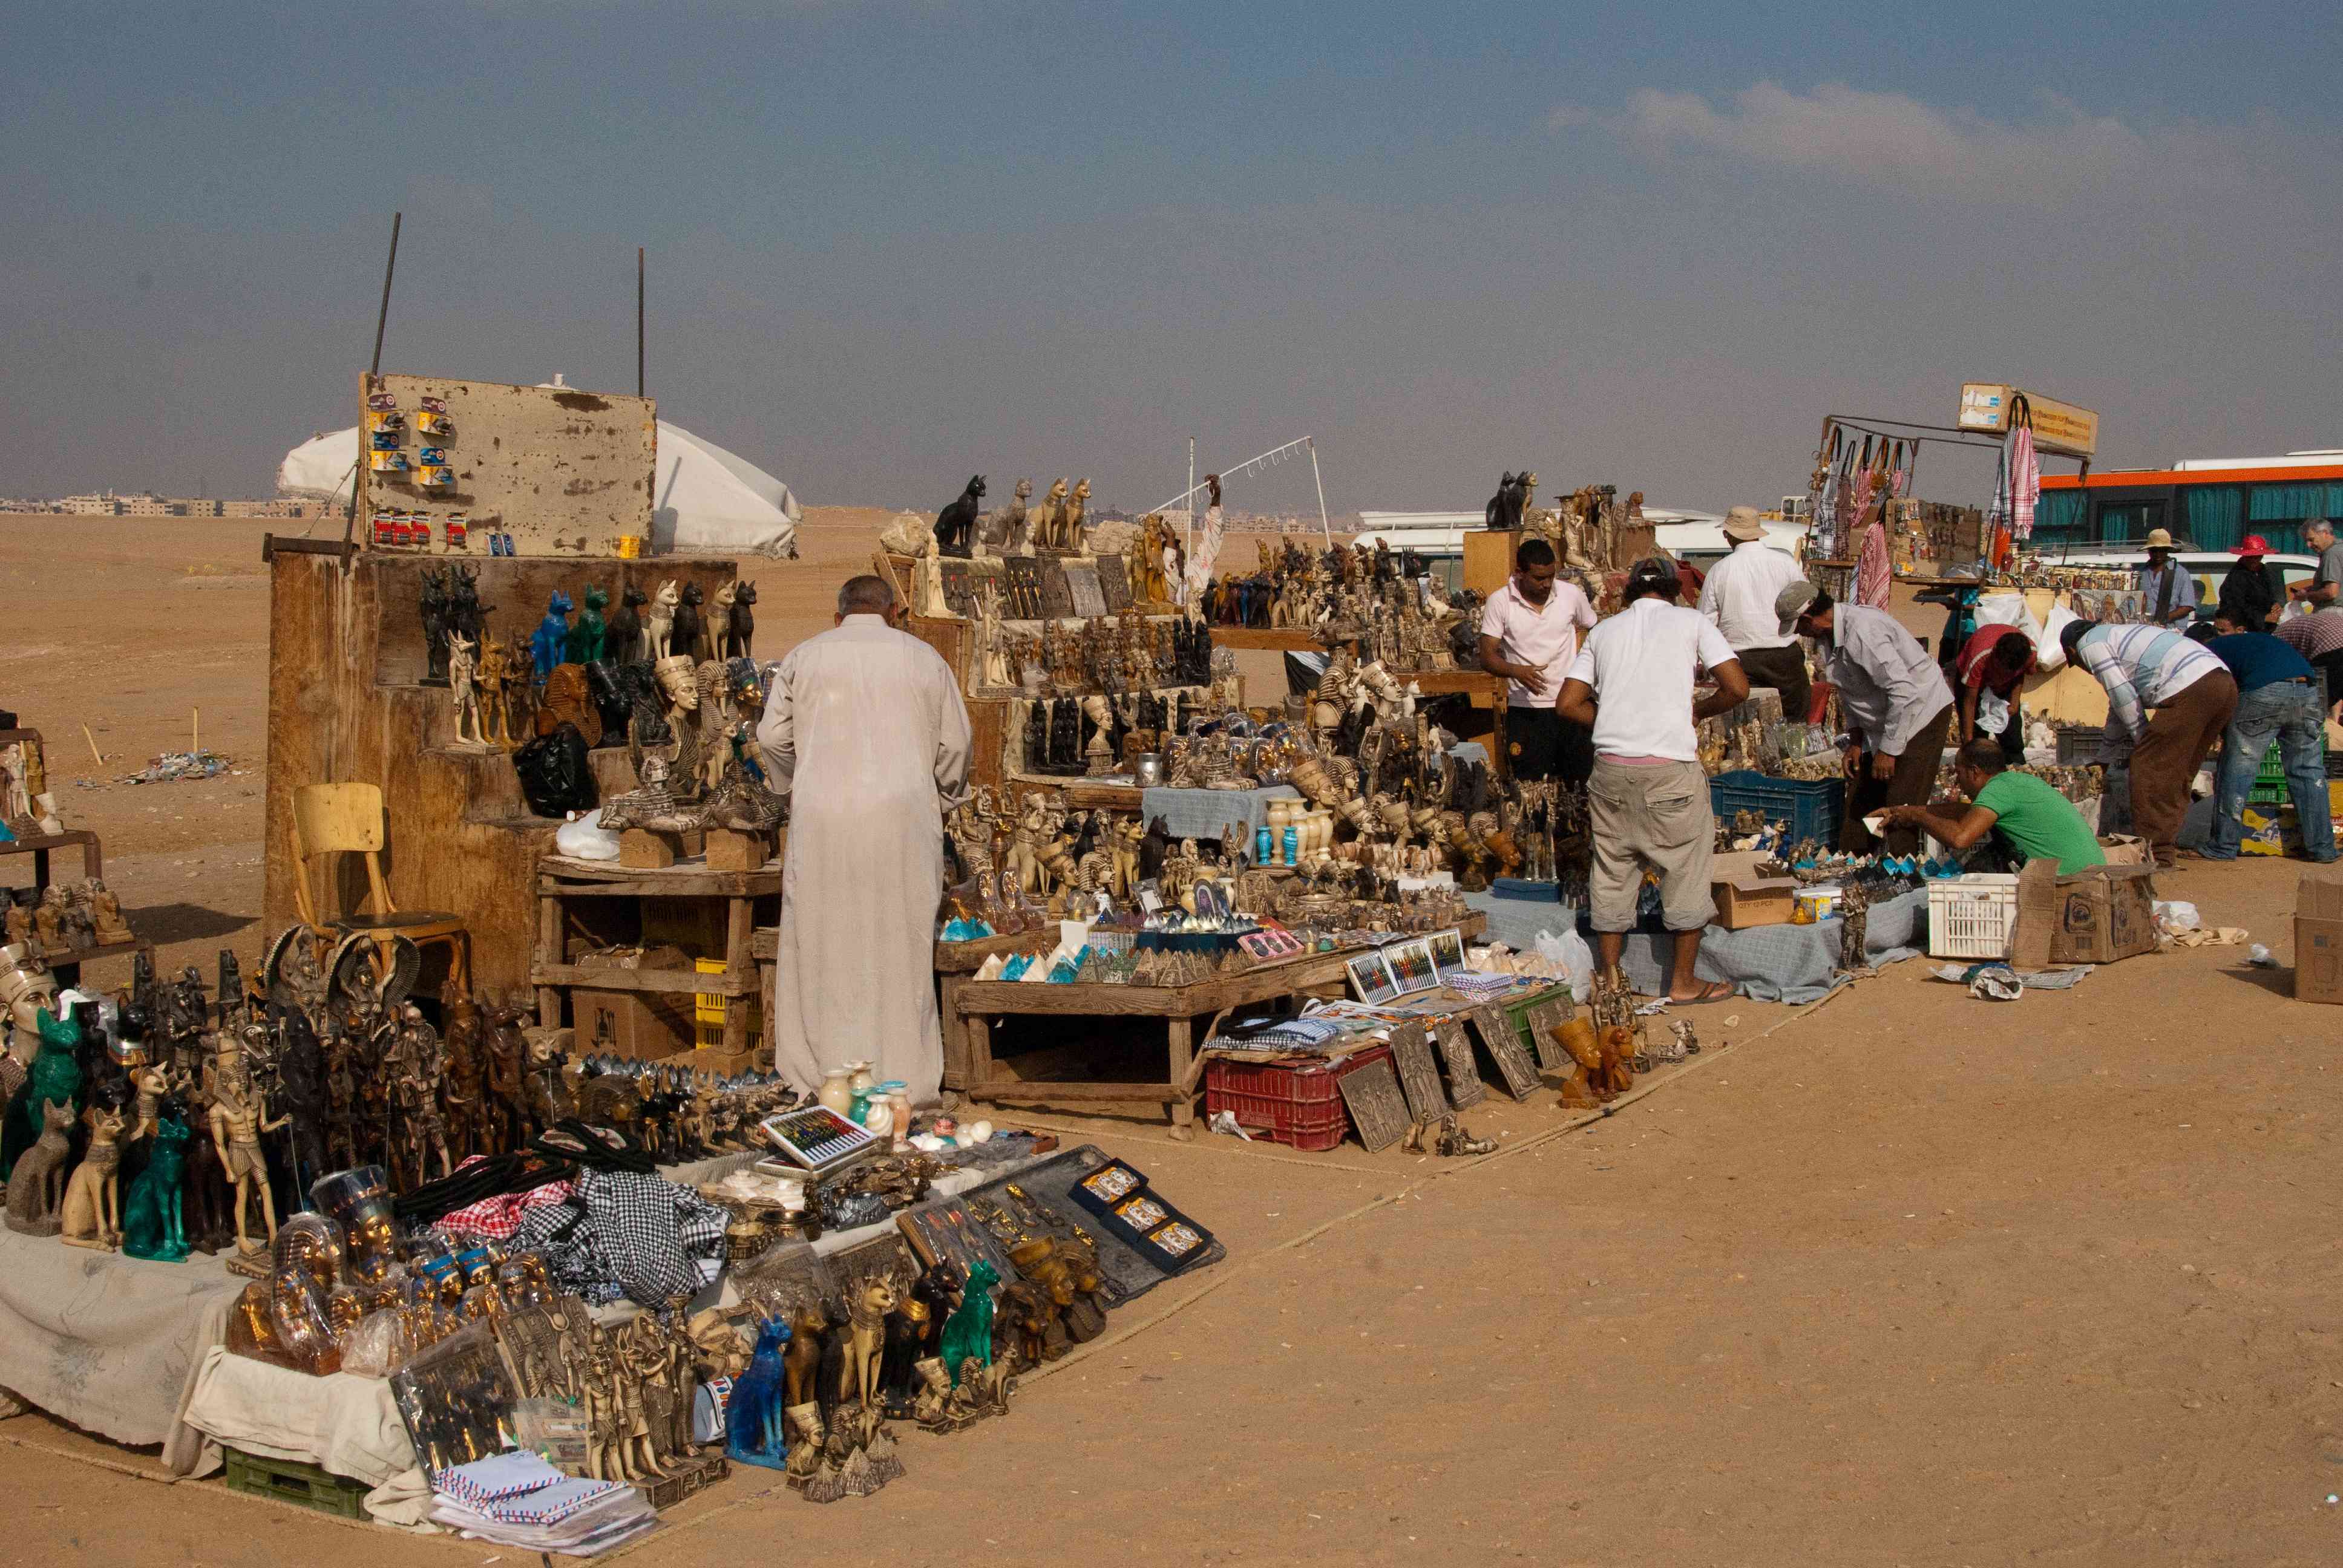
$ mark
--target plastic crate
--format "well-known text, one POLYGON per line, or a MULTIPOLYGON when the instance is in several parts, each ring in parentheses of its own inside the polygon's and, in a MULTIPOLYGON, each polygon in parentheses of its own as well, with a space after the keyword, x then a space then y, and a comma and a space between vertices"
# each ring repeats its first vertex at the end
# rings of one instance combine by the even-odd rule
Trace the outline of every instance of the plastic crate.
POLYGON ((224 1445, 225 1484, 231 1490, 349 1519, 365 1520, 364 1499, 371 1489, 366 1483, 337 1475, 309 1463, 249 1453, 229 1445, 224 1445))
MULTIPOLYGON (((2291 802, 2284 772, 2283 749, 2274 738, 2265 753, 2255 779, 2249 788, 2247 799, 2248 804, 2282 806, 2291 802)), ((2324 751, 2323 760, 2326 776, 2331 779, 2338 776, 2338 763, 2343 753, 2329 749, 2324 751)))
MULTIPOLYGON (((695 992, 695 1043, 699 1050, 720 1049, 724 1043, 724 1028, 728 998, 720 993, 695 992)), ((754 995, 743 999, 749 1003, 746 1037, 752 1044, 761 1037, 761 999, 754 995)), ((725 960, 702 958, 694 960, 696 973, 719 976, 728 972, 725 960)))
POLYGON ((1718 774, 1710 779, 1713 811, 1720 822, 1730 823, 1735 812, 1747 809, 1761 813, 1766 820, 1788 823, 1790 843, 1810 839, 1827 847, 1835 848, 1844 812, 1845 779, 1799 780, 1779 779, 1746 769, 1718 774))
POLYGON ((1352 1070, 1391 1055, 1388 1046, 1377 1045, 1359 1050, 1333 1065, 1319 1060, 1252 1063, 1217 1057, 1208 1061, 1205 1079, 1205 1105, 1208 1118, 1228 1110, 1249 1132, 1263 1133, 1272 1141, 1306 1151, 1322 1151, 1340 1146, 1347 1133, 1350 1120, 1339 1089, 1339 1080, 1352 1070))
POLYGON ((2016 916, 2018 876, 2003 874, 1976 874, 1928 883, 1928 952, 1932 957, 1990 960, 2006 960, 2016 916))
POLYGON ((2100 761, 2106 744, 2103 729, 2077 725, 2057 729, 2057 763, 2062 766, 2086 765, 2100 761))

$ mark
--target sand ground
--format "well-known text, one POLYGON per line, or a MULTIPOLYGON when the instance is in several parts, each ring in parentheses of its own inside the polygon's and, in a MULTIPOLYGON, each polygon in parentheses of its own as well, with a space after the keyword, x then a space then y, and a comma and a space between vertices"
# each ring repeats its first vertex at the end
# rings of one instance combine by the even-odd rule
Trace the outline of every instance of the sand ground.
MULTIPOLYGON (((686 1506, 631 1556, 672 1564, 771 1557, 795 1562, 940 1563, 999 1553, 1197 1563, 2316 1563, 2343 1554, 2343 1382, 2330 1190, 2343 1070, 2329 1071, 2343 1014, 2290 1000, 2286 972, 2248 969, 2237 948, 2142 957, 2010 1006, 1976 1001, 1909 961, 1805 1010, 1733 1001, 1697 1011, 1708 1051, 1615 1115, 1573 1130, 1552 1107, 1494 1105, 1471 1121, 1503 1141, 1494 1158, 1443 1163, 1355 1148, 1309 1157, 1217 1138, 1182 1147, 1141 1123, 1049 1119, 1130 1157, 1230 1243, 1230 1261, 1118 1313, 1107 1339, 1029 1384, 1010 1417, 953 1440, 906 1435, 906 1477, 874 1500, 814 1509, 749 1473, 686 1506)), ((0 628, 0 701, 52 736, 65 815, 104 831, 126 909, 180 961, 258 949, 259 717, 266 635, 257 523, 10 518, 0 531, 0 590, 42 608, 0 628), (248 771, 202 784, 75 790, 85 721, 117 773, 186 740, 186 709, 202 705, 205 736, 248 771), (179 587, 206 565, 249 586, 179 587)), ((345 1525, 226 1493, 216 1481, 158 1484, 152 1460, 29 1415, 0 1423, 20 1502, 7 1559, 128 1563, 513 1563, 510 1550, 345 1525)), ((805 561, 757 569, 774 649, 828 622, 823 601, 864 554, 875 516, 815 513, 805 561)), ((2290 957, 2296 864, 2251 861, 2186 869, 2166 889, 2290 957)))

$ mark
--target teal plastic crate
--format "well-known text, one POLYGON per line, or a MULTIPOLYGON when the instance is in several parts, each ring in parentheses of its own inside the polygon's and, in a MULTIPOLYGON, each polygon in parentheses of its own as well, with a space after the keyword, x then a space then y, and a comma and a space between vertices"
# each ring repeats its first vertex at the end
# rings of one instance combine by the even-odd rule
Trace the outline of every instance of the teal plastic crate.
POLYGON ((1769 821, 1787 822, 1791 844, 1809 838, 1828 848, 1835 848, 1844 812, 1845 781, 1842 779, 1799 780, 1778 779, 1748 769, 1718 774, 1710 779, 1713 809, 1719 821, 1729 824, 1737 810, 1756 809, 1769 821))

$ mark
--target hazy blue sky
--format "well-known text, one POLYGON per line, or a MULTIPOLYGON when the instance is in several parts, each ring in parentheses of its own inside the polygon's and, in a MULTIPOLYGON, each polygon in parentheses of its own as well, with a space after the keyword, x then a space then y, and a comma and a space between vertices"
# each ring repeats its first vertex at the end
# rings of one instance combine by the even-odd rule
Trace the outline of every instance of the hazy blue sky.
MULTIPOLYGON (((266 494, 281 451, 316 429, 354 422, 392 210, 407 214, 385 367, 631 390, 633 247, 650 247, 650 388, 666 416, 772 468, 812 501, 939 506, 969 473, 1091 476, 1099 504, 1153 504, 1179 488, 1191 432, 1207 467, 1314 432, 1334 508, 1480 505, 1501 469, 1533 465, 1549 487, 1610 481, 1676 504, 1715 506, 1801 490, 1819 417, 1835 410, 1948 422, 1962 378, 2007 379, 2099 407, 2111 464, 2338 445, 2342 15, 2330 5, 2135 4, 2025 7, 1730 4, 1588 10, 1549 4, 1138 5, 954 0, 198 5, 9 1, 0 69, 0 494, 116 487, 266 494)), ((1922 494, 1976 498, 1990 477, 1923 461, 1922 494)), ((1240 505, 1300 505, 1306 466, 1232 497, 1240 505)))

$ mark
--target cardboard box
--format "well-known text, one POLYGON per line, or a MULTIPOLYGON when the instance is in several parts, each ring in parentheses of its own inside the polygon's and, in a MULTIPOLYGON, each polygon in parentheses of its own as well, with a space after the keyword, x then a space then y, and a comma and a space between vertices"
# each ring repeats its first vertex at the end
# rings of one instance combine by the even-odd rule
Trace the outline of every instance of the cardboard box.
POLYGON ((1759 876, 1756 867, 1772 857, 1762 851, 1721 852, 1713 859, 1712 896, 1717 910, 1715 924, 1731 930, 1791 922, 1798 883, 1794 878, 1759 876))
POLYGON ((578 1050, 588 1054, 607 1053, 635 1060, 659 1060, 693 1049, 696 1043, 695 998, 692 992, 665 993, 595 990, 584 987, 570 988, 572 1025, 578 1050))
POLYGON ((2295 927, 2295 996, 2297 1000, 2343 1004, 2343 880, 2306 874, 2299 883, 2295 927))
POLYGON ((2136 836, 2119 834, 2098 837, 2097 841, 2105 856, 2107 865, 2114 866, 2127 866, 2148 864, 2151 858, 2149 849, 2145 840, 2136 836))
POLYGON ((2154 867, 2147 865, 2098 867, 2073 876, 2058 877, 2054 859, 2030 860, 2019 877, 2017 924, 2013 935, 2010 963, 2019 970, 2057 964, 2103 964, 2156 950, 2154 867))

